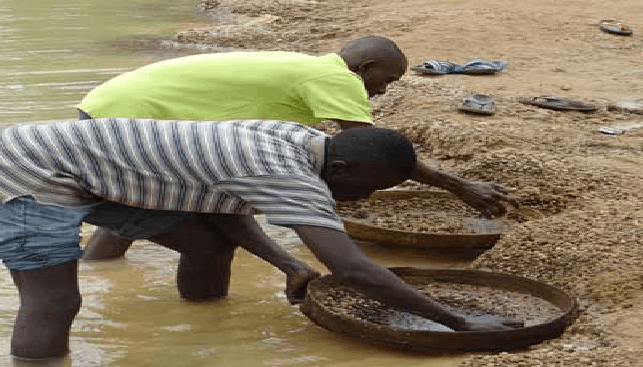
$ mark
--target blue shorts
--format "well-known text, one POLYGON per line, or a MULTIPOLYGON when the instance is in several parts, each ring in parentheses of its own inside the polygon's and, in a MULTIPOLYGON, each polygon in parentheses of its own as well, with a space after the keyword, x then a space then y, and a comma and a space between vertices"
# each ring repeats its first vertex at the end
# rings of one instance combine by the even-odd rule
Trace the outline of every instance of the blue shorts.
POLYGON ((0 257, 7 268, 18 270, 33 270, 60 264, 83 257, 80 245, 79 225, 84 221, 108 229, 113 233, 125 238, 136 239, 148 238, 158 233, 175 230, 182 222, 215 215, 173 211, 146 210, 109 202, 103 203, 88 209, 74 209, 51 205, 40 205, 31 197, 19 197, 0 206, 0 257))
POLYGON ((97 206, 93 207, 89 214, 84 217, 84 221, 91 224, 108 229, 114 234, 124 238, 133 239, 143 239, 148 238, 158 233, 170 231, 177 229, 181 222, 195 220, 200 217, 214 215, 178 211, 154 210, 131 207, 125 205, 112 202, 105 202, 97 206))
POLYGON ((70 210, 59 206, 37 205, 32 197, 20 197, 12 200, 0 206, 0 255, 6 267, 16 270, 34 270, 50 266, 58 265, 82 257, 82 251, 79 245, 79 226, 83 219, 90 211, 86 209, 76 210, 70 210))

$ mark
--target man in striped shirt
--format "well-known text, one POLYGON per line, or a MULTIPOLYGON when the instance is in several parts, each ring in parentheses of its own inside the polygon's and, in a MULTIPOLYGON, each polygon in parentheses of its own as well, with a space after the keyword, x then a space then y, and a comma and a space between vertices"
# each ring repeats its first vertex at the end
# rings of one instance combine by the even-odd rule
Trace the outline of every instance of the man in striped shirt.
MULTIPOLYGON (((160 121, 148 119, 108 118, 95 120, 62 122, 43 125, 20 125, 0 131, 0 256, 10 271, 19 293, 20 303, 10 350, 16 358, 31 359, 53 358, 67 353, 70 328, 81 302, 77 279, 77 261, 80 255, 78 227, 82 221, 102 226, 124 237, 147 239, 187 255, 189 261, 209 261, 214 271, 187 292, 194 297, 215 298, 227 295, 231 263, 237 243, 286 272, 295 273, 291 290, 301 293, 307 281, 317 275, 275 247, 254 221, 252 214, 263 213, 269 223, 292 228, 312 252, 341 281, 359 288, 369 296, 393 307, 429 318, 457 330, 501 330, 515 324, 514 320, 480 319, 456 314, 415 290, 385 268, 366 258, 344 231, 341 220, 334 211, 334 201, 365 198, 376 190, 391 187, 416 175, 417 161, 412 145, 403 135, 388 129, 350 129, 332 137, 297 123, 263 120, 211 122, 203 121, 160 121)), ((178 273, 177 282, 181 291, 182 275, 194 281, 200 274, 178 273)))

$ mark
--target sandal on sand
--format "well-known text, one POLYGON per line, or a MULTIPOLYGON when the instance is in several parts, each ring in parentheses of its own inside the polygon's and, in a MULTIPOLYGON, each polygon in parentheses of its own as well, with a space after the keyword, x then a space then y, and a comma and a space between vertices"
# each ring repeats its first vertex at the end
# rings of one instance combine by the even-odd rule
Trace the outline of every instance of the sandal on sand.
POLYGON ((542 96, 538 97, 519 98, 518 101, 521 103, 549 109, 558 110, 562 111, 569 110, 585 112, 591 112, 596 110, 596 107, 591 105, 565 98, 559 97, 542 96))
POLYGON ((611 111, 627 113, 643 114, 643 101, 636 101, 630 99, 612 104, 607 106, 607 111, 611 111))
POLYGON ((491 115, 496 112, 495 103, 493 97, 487 95, 479 94, 472 94, 463 98, 462 102, 458 108, 459 110, 471 113, 487 115, 491 115))
POLYGON ((462 66, 462 73, 465 74, 475 75, 478 74, 492 74, 504 70, 509 64, 508 62, 500 60, 496 61, 489 61, 481 59, 475 59, 468 62, 462 66))
POLYGON ((467 74, 471 75, 482 74, 492 74, 503 70, 508 66, 508 62, 499 60, 500 61, 489 61, 482 59, 473 59, 463 65, 459 65, 451 62, 432 59, 424 62, 422 65, 411 66, 411 70, 430 75, 457 74, 467 74))
POLYGON ((597 130, 600 132, 606 134, 613 135, 617 135, 622 134, 631 130, 643 128, 643 122, 634 122, 632 123, 622 123, 612 127, 602 127, 597 130))
POLYGON ((599 26, 602 31, 609 33, 628 36, 632 35, 633 31, 629 26, 619 21, 610 19, 604 19, 599 22, 599 26))
POLYGON ((417 71, 424 74, 435 75, 439 75, 453 73, 458 73, 462 71, 462 67, 456 64, 449 62, 445 61, 441 61, 432 59, 432 60, 425 61, 422 65, 411 66, 411 70, 417 71))

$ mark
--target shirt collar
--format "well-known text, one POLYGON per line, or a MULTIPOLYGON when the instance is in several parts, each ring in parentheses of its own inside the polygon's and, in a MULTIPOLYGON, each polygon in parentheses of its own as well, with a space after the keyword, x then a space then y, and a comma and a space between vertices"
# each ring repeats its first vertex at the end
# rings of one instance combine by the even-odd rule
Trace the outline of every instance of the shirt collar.
POLYGON ((311 138, 311 149, 313 161, 313 166, 316 172, 321 176, 325 160, 325 147, 327 136, 325 135, 319 135, 311 138))

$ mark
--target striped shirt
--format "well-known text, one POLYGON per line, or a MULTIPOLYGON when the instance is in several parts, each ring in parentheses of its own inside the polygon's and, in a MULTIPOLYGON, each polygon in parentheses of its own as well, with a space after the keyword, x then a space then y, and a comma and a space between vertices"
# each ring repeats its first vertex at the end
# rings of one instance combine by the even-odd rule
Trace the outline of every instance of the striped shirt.
POLYGON ((107 118, 94 120, 59 122, 43 125, 19 125, 0 131, 0 204, 17 197, 32 195, 39 203, 69 207, 89 207, 105 200, 147 209, 210 213, 265 214, 269 223, 276 225, 314 225, 342 230, 341 220, 335 212, 331 192, 320 177, 323 161, 323 142, 326 135, 314 129, 292 122, 260 120, 226 121, 161 121, 150 119, 107 118))

